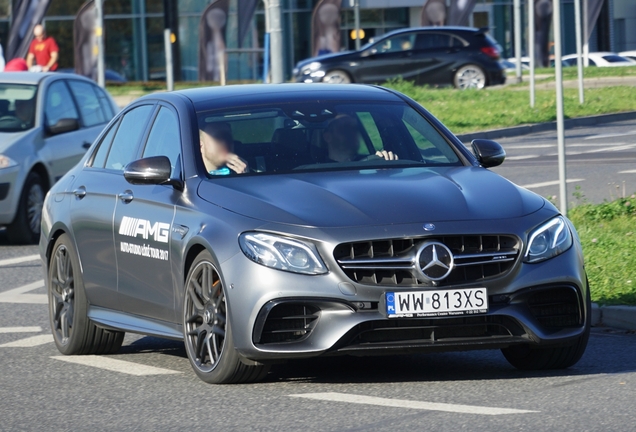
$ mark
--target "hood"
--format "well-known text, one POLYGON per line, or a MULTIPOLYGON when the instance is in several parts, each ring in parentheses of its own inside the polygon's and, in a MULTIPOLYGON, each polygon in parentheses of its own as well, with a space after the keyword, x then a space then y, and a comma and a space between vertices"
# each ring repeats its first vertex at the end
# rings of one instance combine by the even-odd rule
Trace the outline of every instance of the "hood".
POLYGON ((314 62, 318 62, 348 57, 357 52, 355 51, 341 51, 343 52, 332 53, 306 59, 301 61, 297 63, 296 68, 300 69, 301 68, 309 64, 314 62))
POLYGON ((532 213, 542 208, 545 202, 540 196, 517 186, 500 176, 483 168, 473 167, 453 167, 449 168, 414 168, 307 173, 246 177, 233 177, 213 179, 201 182, 198 193, 203 199, 236 213, 252 218, 269 222, 317 227, 338 227, 405 224, 427 222, 516 218, 532 213))

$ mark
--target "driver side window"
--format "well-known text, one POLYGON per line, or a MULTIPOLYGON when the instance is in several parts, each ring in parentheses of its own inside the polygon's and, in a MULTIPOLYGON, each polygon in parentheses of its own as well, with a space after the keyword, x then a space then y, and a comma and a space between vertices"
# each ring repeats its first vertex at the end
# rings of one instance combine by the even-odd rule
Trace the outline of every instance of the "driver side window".
POLYGON ((45 119, 47 127, 54 126, 60 119, 75 119, 79 121, 79 116, 71 95, 64 81, 59 80, 50 85, 47 92, 44 110, 45 110, 45 119))

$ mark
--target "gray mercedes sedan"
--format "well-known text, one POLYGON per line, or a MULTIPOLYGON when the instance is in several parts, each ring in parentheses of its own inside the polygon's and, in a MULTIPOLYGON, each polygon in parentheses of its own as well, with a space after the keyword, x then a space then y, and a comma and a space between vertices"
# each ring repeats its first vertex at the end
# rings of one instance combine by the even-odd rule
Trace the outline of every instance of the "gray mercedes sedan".
POLYGON ((250 382, 264 379, 272 363, 329 354, 357 356, 499 348, 510 363, 520 369, 566 368, 576 363, 585 351, 590 331, 590 297, 580 243, 573 225, 550 202, 488 170, 504 161, 505 151, 494 141, 474 140, 470 150, 419 104, 396 91, 376 86, 280 84, 196 89, 150 95, 133 102, 111 121, 81 161, 51 189, 45 200, 39 245, 48 287, 50 320, 55 343, 63 354, 109 354, 119 350, 126 332, 183 340, 194 372, 208 383, 250 382))

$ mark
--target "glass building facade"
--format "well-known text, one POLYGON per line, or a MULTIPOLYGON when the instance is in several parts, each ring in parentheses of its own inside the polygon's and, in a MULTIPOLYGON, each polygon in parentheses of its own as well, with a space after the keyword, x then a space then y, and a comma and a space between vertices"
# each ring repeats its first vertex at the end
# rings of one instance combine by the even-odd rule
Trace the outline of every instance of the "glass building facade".
MULTIPOLYGON (((165 80, 165 58, 163 42, 164 19, 163 0, 104 0, 105 67, 118 73, 132 81, 165 80)), ((258 3, 255 15, 243 43, 238 45, 238 0, 230 0, 226 29, 227 61, 228 65, 227 80, 262 80, 265 13, 263 1, 258 3)), ((295 63, 311 55, 311 14, 318 0, 281 0, 284 43, 284 71, 288 79, 295 63)), ((373 7, 379 5, 388 5, 389 1, 361 0, 360 20, 364 35, 361 43, 395 29, 419 25, 421 9, 422 0, 392 0, 389 7, 373 7)), ((202 12, 210 4, 210 0, 178 0, 178 31, 175 38, 178 48, 178 78, 187 81, 198 81, 198 29, 202 12)), ((489 26, 493 36, 501 44, 505 58, 513 56, 513 0, 486 0, 477 2, 469 24, 478 27, 489 26)), ((73 68, 73 23, 76 14, 85 0, 52 0, 44 21, 48 33, 56 39, 60 48, 60 68, 73 68)), ((636 49, 621 41, 614 44, 614 21, 626 28, 625 21, 613 16, 613 3, 633 5, 633 0, 606 0, 606 4, 590 44, 590 49, 636 49)), ((354 27, 354 11, 347 0, 343 0, 341 15, 341 49, 353 49, 356 41, 350 37, 354 27)), ((564 38, 564 53, 574 52, 573 0, 563 0, 564 38)), ((0 42, 5 48, 9 29, 11 0, 0 0, 0 42)), ((527 6, 523 6, 523 19, 525 24, 527 6)))

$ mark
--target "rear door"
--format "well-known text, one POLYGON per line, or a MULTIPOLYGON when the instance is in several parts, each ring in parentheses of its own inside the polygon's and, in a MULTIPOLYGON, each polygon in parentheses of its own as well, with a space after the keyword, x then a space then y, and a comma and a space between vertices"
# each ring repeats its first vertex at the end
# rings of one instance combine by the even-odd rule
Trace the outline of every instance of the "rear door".
POLYGON ((453 81, 453 70, 455 65, 465 53, 463 53, 465 43, 460 39, 447 33, 437 32, 419 32, 415 39, 415 46, 413 56, 413 62, 418 66, 416 81, 420 85, 440 85, 451 84, 453 81))
POLYGON ((123 176, 123 167, 135 158, 148 121, 153 110, 153 105, 141 105, 130 109, 116 122, 112 124, 104 135, 89 163, 80 173, 73 183, 73 191, 75 198, 71 204, 71 223, 82 264, 84 283, 89 300, 93 305, 117 309, 120 303, 117 293, 117 265, 113 233, 113 222, 114 212, 119 193, 127 188, 128 184, 123 176))

